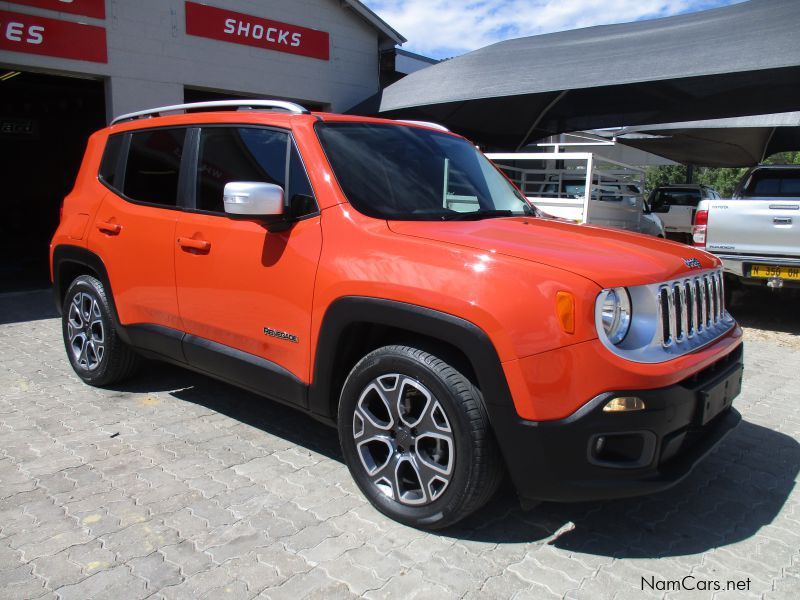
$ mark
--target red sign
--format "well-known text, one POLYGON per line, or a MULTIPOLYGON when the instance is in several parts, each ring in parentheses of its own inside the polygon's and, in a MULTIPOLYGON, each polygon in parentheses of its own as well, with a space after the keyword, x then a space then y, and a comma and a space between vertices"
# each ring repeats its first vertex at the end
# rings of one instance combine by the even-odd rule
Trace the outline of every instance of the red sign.
POLYGON ((9 0, 15 4, 21 4, 40 8, 86 16, 101 19, 105 19, 105 0, 9 0))
POLYGON ((10 12, 0 10, 0 50, 4 50, 102 63, 107 63, 106 30, 102 27, 10 12))
POLYGON ((186 13, 186 33, 191 35, 315 58, 329 61, 329 33, 262 18, 187 1, 185 5, 186 13))

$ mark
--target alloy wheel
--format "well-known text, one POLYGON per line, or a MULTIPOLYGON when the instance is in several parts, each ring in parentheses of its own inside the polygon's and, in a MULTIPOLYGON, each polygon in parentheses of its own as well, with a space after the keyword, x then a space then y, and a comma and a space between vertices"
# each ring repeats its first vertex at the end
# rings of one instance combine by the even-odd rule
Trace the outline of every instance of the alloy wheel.
POLYGON ((76 364, 81 368, 88 371, 95 371, 102 362, 105 352, 105 333, 100 306, 94 296, 85 292, 79 292, 71 299, 67 320, 67 334, 69 346, 76 364))
POLYGON ((405 375, 394 373, 379 376, 371 381, 361 393, 354 412, 352 432, 359 458, 371 483, 383 494, 404 505, 420 506, 432 503, 439 498, 448 486, 454 473, 455 455, 454 439, 450 421, 442 406, 432 393, 422 383, 405 375))

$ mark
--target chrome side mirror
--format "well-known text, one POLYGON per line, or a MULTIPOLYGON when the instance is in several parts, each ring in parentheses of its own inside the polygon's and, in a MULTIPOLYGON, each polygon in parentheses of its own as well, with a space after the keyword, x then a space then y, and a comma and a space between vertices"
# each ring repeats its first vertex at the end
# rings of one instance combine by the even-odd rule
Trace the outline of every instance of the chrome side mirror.
POLYGON ((231 215, 257 217, 281 217, 285 214, 284 191, 282 187, 275 184, 260 182, 230 182, 225 185, 223 196, 225 212, 231 215))

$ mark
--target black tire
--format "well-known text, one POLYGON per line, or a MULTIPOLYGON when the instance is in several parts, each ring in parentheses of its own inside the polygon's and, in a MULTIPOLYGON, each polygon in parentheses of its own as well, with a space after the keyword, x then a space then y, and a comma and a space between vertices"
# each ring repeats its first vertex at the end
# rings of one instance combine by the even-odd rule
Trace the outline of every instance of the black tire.
POLYGON ((503 477, 504 471, 499 451, 491 429, 481 393, 463 374, 442 360, 422 350, 406 346, 386 346, 369 353, 355 365, 344 384, 338 410, 338 428, 343 455, 353 477, 362 492, 377 509, 394 520, 416 528, 433 530, 449 526, 464 518, 482 506, 493 496, 503 477), (406 407, 403 414, 378 413, 394 392, 398 408, 402 399, 406 407), (446 482, 441 481, 433 465, 440 469, 449 469, 446 482), (374 480, 395 473, 394 480, 379 483, 374 480), (383 460, 384 453, 389 456, 381 469, 375 466, 383 460), (368 413, 381 419, 365 420, 368 413), (406 426, 413 423, 420 414, 417 427, 406 426), (367 463, 376 469, 370 474, 367 463), (453 441, 451 453, 448 440, 453 441), (387 392, 394 382, 395 388, 387 392))
POLYGON ((108 300, 103 284, 97 279, 88 275, 81 275, 73 281, 66 292, 62 307, 62 331, 66 352, 75 373, 86 383, 93 386, 107 386, 121 381, 131 376, 137 369, 140 359, 128 345, 119 337, 112 320, 112 308, 108 300))

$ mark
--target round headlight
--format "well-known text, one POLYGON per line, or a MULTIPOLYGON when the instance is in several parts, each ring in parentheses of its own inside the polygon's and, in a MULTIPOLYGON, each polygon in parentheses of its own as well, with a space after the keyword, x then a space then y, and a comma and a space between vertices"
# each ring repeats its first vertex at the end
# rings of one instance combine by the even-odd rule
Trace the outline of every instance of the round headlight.
POLYGON ((630 327, 631 319, 631 304, 629 295, 625 288, 613 288, 615 289, 606 290, 600 300, 601 304, 600 308, 602 325, 605 333, 610 342, 616 345, 620 343, 626 336, 630 327))

